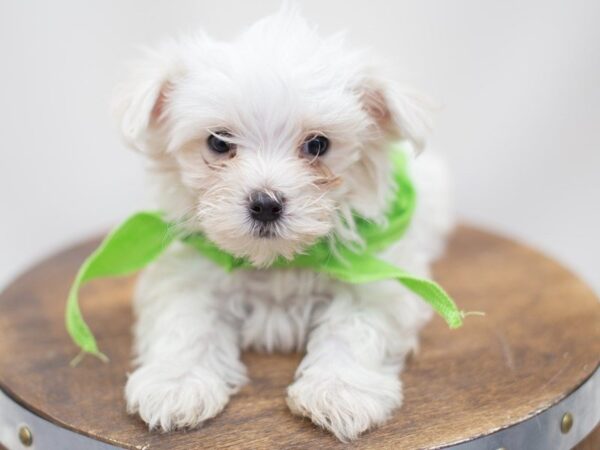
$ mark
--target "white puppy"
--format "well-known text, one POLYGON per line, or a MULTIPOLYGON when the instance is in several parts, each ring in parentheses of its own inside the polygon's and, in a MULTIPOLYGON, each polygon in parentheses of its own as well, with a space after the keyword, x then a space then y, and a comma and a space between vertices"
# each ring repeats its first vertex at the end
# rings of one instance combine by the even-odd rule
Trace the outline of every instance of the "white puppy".
MULTIPOLYGON (((125 390, 129 412, 138 414, 152 428, 167 430, 198 426, 224 409, 230 397, 249 379, 239 353, 245 349, 272 352, 307 351, 286 396, 291 412, 307 417, 345 441, 385 421, 402 402, 400 374, 406 355, 417 347, 418 331, 431 315, 429 306, 394 281, 363 285, 347 285, 307 270, 267 268, 277 256, 291 257, 325 236, 359 246, 353 214, 381 223, 393 188, 388 142, 401 138, 421 147, 426 124, 420 99, 385 81, 367 61, 366 53, 347 50, 340 35, 322 39, 296 12, 287 9, 256 23, 231 42, 217 42, 202 34, 168 42, 149 53, 117 96, 117 110, 123 135, 130 145, 148 156, 161 210, 187 230, 200 231, 225 251, 251 260, 257 268, 227 273, 184 244, 173 245, 140 279, 135 300, 135 348, 137 369, 131 374, 125 390)), ((431 157, 420 157, 411 167, 418 193, 418 205, 410 227, 401 240, 381 256, 416 275, 428 276, 430 264, 439 253, 450 224, 444 168, 431 157)))

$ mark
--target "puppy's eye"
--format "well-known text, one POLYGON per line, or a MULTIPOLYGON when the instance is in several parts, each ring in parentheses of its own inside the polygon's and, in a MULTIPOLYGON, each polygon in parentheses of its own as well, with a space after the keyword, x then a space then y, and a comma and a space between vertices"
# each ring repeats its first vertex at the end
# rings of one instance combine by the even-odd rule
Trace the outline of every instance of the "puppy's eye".
POLYGON ((220 133, 211 134, 208 138, 207 143, 209 148, 216 153, 223 154, 227 153, 232 150, 235 149, 235 145, 225 139, 231 136, 229 132, 218 132, 220 133))
POLYGON ((325 136, 319 135, 315 135, 317 136, 312 136, 303 143, 301 148, 303 153, 310 156, 317 157, 321 156, 326 153, 329 147, 329 140, 325 136))

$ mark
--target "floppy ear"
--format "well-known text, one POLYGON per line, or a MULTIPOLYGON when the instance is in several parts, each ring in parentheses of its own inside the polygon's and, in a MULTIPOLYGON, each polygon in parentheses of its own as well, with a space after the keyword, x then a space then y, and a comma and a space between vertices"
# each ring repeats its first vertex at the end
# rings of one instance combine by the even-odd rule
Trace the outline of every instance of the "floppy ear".
POLYGON ((391 185, 391 176, 388 146, 390 140, 402 139, 410 142, 415 153, 423 149, 426 134, 429 129, 428 103, 424 98, 407 90, 401 90, 388 81, 368 73, 357 80, 355 87, 363 108, 372 119, 378 129, 378 133, 374 136, 376 148, 381 146, 381 151, 374 151, 371 145, 367 143, 367 151, 363 151, 360 159, 353 167, 351 177, 353 194, 351 204, 352 209, 364 217, 374 220, 383 220, 382 214, 388 204, 391 185))
POLYGON ((432 108, 431 101, 424 96, 408 89, 402 89, 389 81, 369 75, 361 80, 359 88, 361 100, 366 111, 374 120, 381 130, 391 138, 409 140, 414 146, 416 151, 421 151, 425 145, 425 139, 430 127, 429 113, 432 108))
POLYGON ((164 118, 165 107, 171 90, 177 78, 183 74, 183 62, 180 56, 180 47, 174 40, 165 43, 156 50, 146 51, 144 58, 134 63, 129 80, 117 87, 113 100, 113 111, 124 139, 128 145, 140 151, 153 152, 148 144, 149 140, 156 135, 164 118))

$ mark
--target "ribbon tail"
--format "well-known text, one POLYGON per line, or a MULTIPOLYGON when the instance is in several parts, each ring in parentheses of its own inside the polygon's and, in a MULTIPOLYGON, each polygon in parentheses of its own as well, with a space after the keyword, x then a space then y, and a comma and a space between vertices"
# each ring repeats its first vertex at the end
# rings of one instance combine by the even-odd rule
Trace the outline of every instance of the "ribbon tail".
POLYGON ((104 361, 108 361, 107 356, 100 352, 97 342, 91 330, 83 318, 79 304, 79 291, 84 284, 94 279, 129 275, 145 267, 157 258, 169 245, 175 238, 168 225, 158 213, 142 212, 131 217, 109 234, 100 245, 85 261, 79 270, 69 291, 65 313, 65 321, 67 330, 73 341, 83 351, 72 361, 72 365, 79 363, 85 354, 91 354, 104 361))
POLYGON ((457 328, 461 326, 465 315, 456 305, 449 295, 435 282, 414 276, 391 264, 372 255, 361 255, 346 251, 338 258, 331 258, 322 264, 320 269, 333 277, 343 281, 358 284, 374 282, 389 279, 394 279, 416 294, 431 305, 435 310, 446 322, 450 328, 457 328))
POLYGON ((446 322, 451 329, 457 328, 462 326, 465 314, 459 310, 452 298, 445 292, 443 288, 436 283, 432 281, 412 276, 404 273, 396 278, 406 287, 431 305, 434 309, 446 322))
POLYGON ((79 305, 78 294, 80 288, 82 284, 82 280, 86 274, 90 259, 88 259, 80 269, 72 286, 69 293, 66 310, 65 319, 67 330, 75 344, 81 349, 81 353, 71 362, 71 366, 76 366, 83 358, 84 354, 101 355, 96 340, 91 330, 83 318, 79 305))

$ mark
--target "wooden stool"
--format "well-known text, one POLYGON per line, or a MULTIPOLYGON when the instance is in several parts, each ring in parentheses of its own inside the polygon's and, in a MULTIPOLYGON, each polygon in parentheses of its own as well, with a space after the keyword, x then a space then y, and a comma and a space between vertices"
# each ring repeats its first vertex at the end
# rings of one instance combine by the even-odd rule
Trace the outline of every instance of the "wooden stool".
MULTIPOLYGON (((468 317, 463 328, 452 331, 437 317, 424 329, 420 354, 410 360, 403 375, 405 403, 386 425, 361 437, 351 448, 404 449, 430 448, 527 450, 572 448, 596 427, 600 418, 600 304, 588 287, 555 262, 519 244, 473 228, 461 227, 454 234, 446 257, 436 266, 436 276, 465 310, 486 311, 486 317, 468 317)), ((131 449, 265 448, 343 448, 342 444, 307 420, 290 415, 284 400, 285 388, 291 381, 301 355, 278 355, 244 354, 252 381, 233 398, 224 412, 198 430, 164 434, 148 431, 139 418, 126 415, 123 390, 130 365, 132 279, 97 281, 82 290, 82 308, 110 362, 105 364, 89 356, 75 369, 68 365, 77 352, 66 334, 63 317, 66 295, 77 268, 98 242, 88 242, 71 248, 40 263, 11 284, 0 297, 0 441, 10 450, 30 447, 51 450, 124 448, 131 449)), ((584 448, 600 449, 600 436, 598 431, 588 437, 584 448)))

